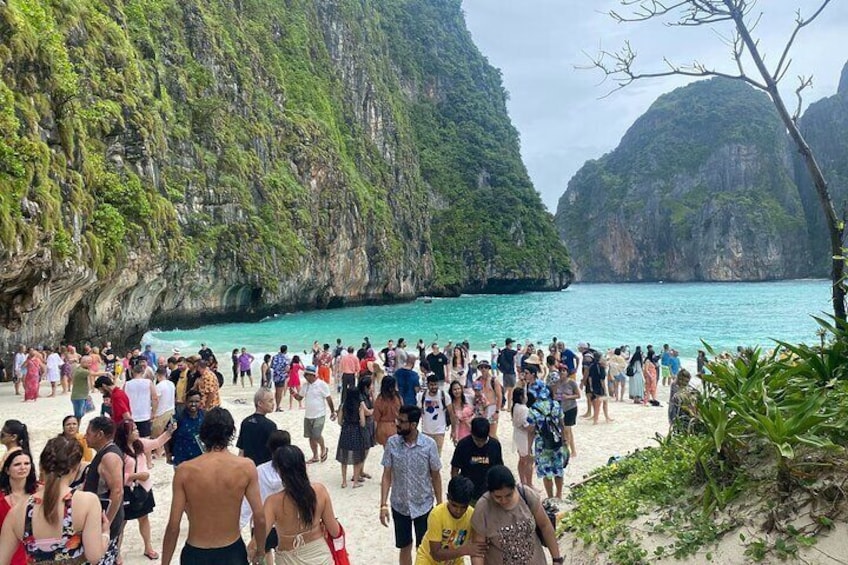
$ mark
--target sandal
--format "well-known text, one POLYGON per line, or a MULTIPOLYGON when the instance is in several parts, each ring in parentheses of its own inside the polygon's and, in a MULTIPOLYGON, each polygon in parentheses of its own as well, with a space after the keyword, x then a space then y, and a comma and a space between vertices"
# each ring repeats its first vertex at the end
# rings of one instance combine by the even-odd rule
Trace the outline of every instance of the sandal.
POLYGON ((318 463, 320 460, 314 457, 306 461, 307 465, 308 464, 318 463))
POLYGON ((371 479, 372 477, 371 475, 364 472, 361 472, 360 477, 364 478, 365 479, 371 479))
POLYGON ((320 462, 324 462, 327 460, 328 456, 328 449, 325 448, 322 453, 321 455, 320 462))
POLYGON ((363 484, 360 479, 360 481, 357 481, 352 484, 352 488, 360 488, 364 485, 363 484))
POLYGON ((154 561, 159 559, 160 557, 158 553, 154 551, 150 552, 144 552, 143 555, 149 559, 154 561))

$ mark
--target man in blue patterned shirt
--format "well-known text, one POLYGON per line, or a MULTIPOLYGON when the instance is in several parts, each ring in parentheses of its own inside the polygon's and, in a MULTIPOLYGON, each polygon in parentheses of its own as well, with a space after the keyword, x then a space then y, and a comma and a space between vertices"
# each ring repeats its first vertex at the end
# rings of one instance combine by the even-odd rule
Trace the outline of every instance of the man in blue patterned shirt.
POLYGON ((412 538, 414 528, 416 547, 421 543, 426 532, 429 514, 435 504, 442 503, 441 462, 435 441, 419 432, 418 425, 421 415, 420 407, 413 405, 404 405, 400 409, 396 424, 397 434, 388 439, 382 460, 383 470, 381 489, 380 522, 388 528, 390 517, 388 498, 391 490, 391 519, 394 523, 396 547, 400 550, 399 565, 412 565, 412 538))

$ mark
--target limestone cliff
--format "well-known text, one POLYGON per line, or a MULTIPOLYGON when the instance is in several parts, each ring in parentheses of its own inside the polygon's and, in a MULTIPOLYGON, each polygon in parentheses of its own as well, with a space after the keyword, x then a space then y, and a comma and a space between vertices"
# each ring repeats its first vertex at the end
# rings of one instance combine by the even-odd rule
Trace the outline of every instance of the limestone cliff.
POLYGON ((806 276, 809 272, 806 230, 801 201, 794 183, 791 147, 780 121, 767 96, 739 82, 717 79, 692 83, 660 97, 629 129, 615 150, 597 160, 587 162, 571 180, 558 205, 556 221, 562 237, 571 250, 578 280, 592 281, 695 281, 763 280, 806 276))
MULTIPOLYGON (((843 68, 836 95, 811 103, 799 121, 799 126, 805 138, 815 153, 817 161, 823 172, 838 216, 843 217, 848 215, 848 63, 843 68)), ((800 156, 795 156, 795 174, 809 227, 812 254, 816 273, 826 277, 829 273, 831 251, 823 214, 808 172, 800 156)))
POLYGON ((415 294, 561 288, 570 282, 568 258, 518 156, 518 138, 507 117, 500 77, 475 48, 465 27, 458 0, 75 0, 0 0, 0 345, 77 339, 126 338, 155 325, 185 324, 299 308, 412 298, 415 294), (486 203, 487 218, 478 218, 479 204, 486 203))

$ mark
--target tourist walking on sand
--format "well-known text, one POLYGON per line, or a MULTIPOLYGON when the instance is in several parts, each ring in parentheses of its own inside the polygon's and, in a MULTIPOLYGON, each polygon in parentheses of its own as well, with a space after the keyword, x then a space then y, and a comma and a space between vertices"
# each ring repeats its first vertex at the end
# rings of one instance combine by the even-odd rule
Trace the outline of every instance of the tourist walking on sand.
MULTIPOLYGON (((170 565, 180 533, 182 515, 188 515, 189 529, 187 539, 180 556, 180 565, 241 565, 248 562, 248 551, 241 537, 239 521, 242 501, 246 497, 253 513, 255 539, 266 540, 266 523, 261 501, 256 466, 249 460, 230 453, 228 448, 235 434, 235 425, 229 411, 217 406, 206 413, 198 437, 207 452, 177 467, 173 480, 173 497, 163 542, 162 565, 170 565)), ((260 543, 251 553, 249 563, 261 561, 265 550, 260 543)))
POLYGON ((278 449, 274 452, 273 462, 282 482, 283 487, 282 492, 269 496, 264 504, 264 521, 270 527, 275 527, 279 541, 276 547, 276 565, 333 565, 334 560, 324 536, 325 532, 332 538, 338 538, 342 535, 341 527, 336 519, 331 499, 327 489, 323 484, 310 482, 307 471, 303 453, 298 447, 289 445, 278 449))
POLYGON ((504 388, 492 373, 490 364, 485 360, 481 360, 478 364, 479 377, 475 382, 481 385, 480 391, 485 400, 485 413, 481 415, 488 419, 490 427, 489 437, 497 437, 500 412, 503 405, 504 388))
POLYGON ((415 546, 420 545, 426 532, 428 517, 434 505, 442 503, 441 462, 435 441, 419 432, 418 427, 422 412, 416 405, 403 405, 400 410, 396 426, 397 434, 388 439, 382 460, 383 470, 381 485, 380 508, 380 523, 388 528, 390 519, 394 522, 395 545, 399 550, 399 565, 412 565, 413 529, 415 534, 415 546))
POLYGON ((4 460, 17 451, 23 451, 27 453, 31 453, 30 447, 29 434, 26 424, 16 419, 10 419, 5 421, 0 431, 0 442, 5 448, 4 460))
POLYGON ((330 345, 325 342, 321 351, 318 356, 317 362, 318 376, 319 379, 330 385, 331 381, 333 360, 333 356, 330 350, 330 345))
POLYGON ((340 403, 343 403, 348 388, 355 387, 356 382, 356 378, 359 373, 360 363, 353 346, 349 346, 346 352, 341 357, 339 363, 339 369, 341 372, 341 390, 340 388, 341 398, 340 403))
POLYGON ((405 366, 396 370, 394 376, 397 383, 398 393, 401 397, 402 405, 412 405, 416 404, 417 396, 421 389, 421 381, 418 373, 413 369, 418 358, 414 355, 409 355, 405 366))
POLYGON ((88 463, 92 461, 95 454, 93 449, 89 448, 85 439, 84 435, 79 432, 79 420, 73 415, 67 415, 62 422, 62 435, 68 439, 76 440, 80 445, 82 449, 82 460, 84 463, 88 463))
POLYGON ((370 393, 371 377, 361 377, 359 387, 348 390, 340 411, 341 430, 338 442, 336 459, 341 465, 341 471, 342 477, 341 488, 347 488, 347 469, 349 464, 353 467, 352 488, 359 488, 364 479, 363 471, 364 463, 370 448, 373 444, 373 438, 368 425, 368 417, 372 415, 372 411, 366 402, 366 398, 370 393))
POLYGON ((14 385, 15 395, 20 395, 20 387, 25 374, 24 364, 27 358, 26 349, 25 345, 19 345, 18 350, 15 354, 13 361, 13 367, 12 378, 14 385))
POLYGON ((265 354, 260 369, 261 387, 271 389, 273 385, 273 381, 271 367, 271 362, 272 356, 269 354, 265 354))
POLYGON ((67 563, 102 563, 109 541, 108 522, 101 520, 102 510, 96 496, 90 493, 71 489, 70 484, 77 474, 82 456, 78 443, 61 436, 49 440, 41 454, 39 464, 45 485, 28 498, 15 505, 7 516, 0 539, 0 563, 10 563, 22 541, 28 563, 62 562, 67 563))
POLYGON ((186 396, 185 409, 176 417, 177 428, 173 432, 171 447, 173 464, 177 466, 202 454, 198 439, 200 428, 204 419, 204 412, 201 408, 201 394, 197 391, 189 391, 186 396))
MULTIPOLYGON (((155 383, 145 377, 145 369, 140 363, 132 367, 131 378, 124 386, 124 391, 129 398, 130 406, 130 412, 139 432, 140 437, 147 438, 151 436, 153 416, 158 408, 158 396, 155 383)), ((120 419, 115 421, 120 423, 120 419)))
MULTIPOLYGON (((563 413, 563 432, 569 451, 571 457, 576 457, 577 453, 573 430, 576 423, 578 411, 578 400, 581 398, 580 387, 576 379, 576 373, 572 373, 560 372, 557 381, 551 382, 550 386, 553 398, 560 403, 563 413)), ((528 407, 531 403, 527 401, 528 407)))
POLYGON ((537 533, 537 527, 555 565, 561 564, 564 560, 560 553, 554 529, 544 509, 540 498, 533 489, 517 486, 514 476, 507 467, 502 465, 491 468, 487 475, 487 491, 477 503, 472 518, 472 543, 486 545, 485 557, 471 557, 472 565, 543 565, 547 563, 540 537, 537 533))
MULTIPOLYGON (((291 360, 287 383, 290 395, 289 398, 289 409, 292 410, 294 400, 300 395, 301 377, 304 367, 299 356, 298 355, 294 355, 291 360)), ((298 405, 299 409, 302 409, 302 402, 298 400, 298 405)))
POLYGON ((120 422, 125 419, 132 419, 130 400, 127 394, 123 390, 116 386, 113 380, 108 376, 99 376, 95 381, 94 388, 100 392, 104 398, 109 398, 111 409, 111 418, 115 423, 120 422))
POLYGON ((471 433, 470 423, 474 416, 474 411, 467 398, 463 387, 459 381, 453 381, 449 388, 450 403, 448 407, 448 413, 451 423, 451 438, 454 445, 471 433))
POLYGON ((475 543, 471 541, 471 520, 474 510, 470 505, 474 487, 470 480, 462 476, 455 476, 448 482, 447 493, 447 501, 436 506, 429 515, 427 529, 423 540, 416 553, 416 565, 463 565, 465 556, 476 557, 484 557, 486 548, 485 543, 475 543))
POLYGON ((329 386, 326 382, 317 378, 316 369, 312 366, 308 366, 304 371, 304 379, 306 383, 302 388, 302 393, 297 396, 298 401, 305 400, 304 427, 304 437, 309 440, 312 456, 308 463, 325 462, 328 457, 328 450, 325 445, 323 434, 328 406, 331 421, 336 419, 336 414, 329 386))
MULTIPOLYGON (((269 496, 283 491, 283 485, 280 475, 273 466, 273 459, 257 466, 257 471, 260 493, 260 498, 263 505, 269 496)), ((275 430, 269 435, 266 448, 273 455, 277 449, 290 445, 291 441, 289 432, 282 430, 275 430)), ((268 532, 264 545, 265 557, 265 565, 274 565, 272 551, 279 543, 275 527, 266 521, 268 532)), ((253 513, 246 497, 242 502, 240 518, 240 526, 242 530, 252 523, 253 513)), ((258 542, 252 537, 249 547, 258 542)))
POLYGON ((540 380, 541 386, 528 386, 527 390, 535 397, 533 404, 529 406, 527 419, 528 425, 532 426, 532 432, 535 436, 534 441, 534 457, 536 465, 536 474, 538 478, 542 479, 548 498, 555 496, 552 486, 556 486, 556 498, 561 499, 564 472, 569 460, 569 454, 563 442, 562 431, 563 412, 560 404, 551 397, 549 389, 540 380))
POLYGON ((603 410, 605 421, 609 422, 615 421, 609 417, 608 410, 608 404, 606 371, 604 367, 601 354, 597 351, 593 351, 591 361, 588 366, 588 387, 591 397, 593 417, 593 424, 597 424, 601 409, 603 410))
POLYGON ((281 402, 286 390, 286 383, 290 366, 290 362, 287 353, 288 349, 287 345, 281 345, 279 352, 273 358, 271 362, 271 367, 273 380, 275 391, 275 403, 277 412, 282 412, 281 402))
POLYGON ((277 430, 277 425, 266 416, 274 410, 274 401, 273 392, 261 387, 255 392, 253 400, 255 409, 255 413, 241 421, 236 446, 239 450, 239 455, 251 459, 257 467, 271 460, 271 453, 267 447, 268 439, 273 432, 277 430))
POLYGON ((427 389, 418 394, 417 404, 421 409, 422 413, 421 420, 421 432, 435 441, 439 455, 441 455, 449 416, 447 411, 449 403, 445 391, 441 389, 441 381, 437 375, 431 374, 427 376, 427 389))
POLYGON ((86 443, 98 452, 88 467, 83 487, 84 491, 96 494, 106 514, 105 518, 109 524, 109 543, 100 565, 113 565, 119 562, 120 546, 120 535, 123 529, 124 521, 123 495, 124 475, 124 454, 114 442, 115 423, 106 416, 98 416, 89 421, 86 433, 86 443))
POLYGON ((168 379, 167 368, 161 367, 157 369, 156 376, 157 383, 155 387, 157 398, 156 408, 154 412, 151 427, 151 438, 156 439, 164 432, 168 422, 175 416, 175 402, 176 392, 175 385, 168 379))
POLYGON ((656 363, 646 360, 643 366, 643 376, 645 385, 645 394, 642 400, 642 405, 647 405, 650 403, 657 403, 657 383, 658 379, 656 363))
MULTIPOLYGON (((28 497, 36 492, 38 485, 35 468, 30 454, 19 450, 4 461, 0 470, 0 530, 13 507, 26 501, 28 497)), ((27 559, 23 544, 19 542, 17 548, 11 558, 10 565, 27 565, 27 559)))
POLYGON ((393 376, 395 370, 398 366, 397 361, 398 361, 396 348, 393 340, 388 340, 387 346, 380 351, 380 360, 382 361, 385 374, 389 376, 393 376))
POLYGON ((528 423, 528 409, 526 397, 526 392, 522 387, 513 391, 513 402, 511 410, 511 417, 513 429, 513 446, 519 456, 518 467, 519 483, 532 487, 532 475, 534 466, 531 427, 528 423))
POLYGON ((497 365, 498 370, 501 374, 504 392, 504 398, 499 408, 505 405, 511 405, 511 394, 516 385, 516 372, 515 363, 517 352, 512 348, 515 341, 511 338, 505 339, 505 346, 500 352, 498 356, 497 365))
POLYGON ((86 399, 88 399, 91 392, 95 387, 95 379, 104 376, 108 376, 107 372, 95 372, 91 371, 91 358, 88 356, 83 356, 80 360, 79 365, 75 368, 71 374, 71 380, 72 384, 71 393, 71 401, 74 415, 79 422, 85 414, 86 399))
POLYGON ((374 407, 373 418, 376 424, 375 439, 378 444, 385 447, 387 439, 396 432, 395 424, 402 402, 396 388, 396 379, 392 376, 386 376, 382 381, 380 387, 380 392, 374 402, 374 407))
POLYGON ((460 441, 457 445, 451 460, 451 477, 461 475, 471 480, 474 485, 474 492, 472 498, 472 505, 486 492, 486 474, 494 465, 503 465, 502 447, 498 440, 488 435, 488 419, 479 417, 473 419, 471 423, 471 434, 460 441))
POLYGON ((231 353, 232 375, 232 383, 234 386, 238 383, 239 367, 239 352, 238 348, 234 348, 231 353))
POLYGON ((644 397, 645 391, 643 372, 643 365, 644 361, 641 346, 637 346, 628 363, 626 373, 628 377, 628 396, 636 404, 640 403, 644 397))
POLYGON ((41 355, 36 349, 31 347, 26 358, 23 365, 24 373, 24 402, 31 400, 36 401, 39 395, 38 391, 41 378, 45 372, 45 368, 43 359, 41 355))
POLYGON ((201 393, 201 406, 204 411, 208 411, 216 407, 220 406, 220 383, 217 376, 207 365, 205 361, 201 360, 196 363, 198 376, 195 381, 193 388, 197 390, 201 393))
POLYGON ((243 347, 238 358, 238 364, 242 388, 245 388, 245 376, 247 376, 250 386, 250 388, 253 388, 251 366, 255 359, 253 355, 247 352, 246 348, 243 347))
POLYGON ((436 376, 438 389, 444 389, 447 377, 446 373, 451 360, 443 353, 439 351, 439 347, 437 343, 433 343, 431 346, 431 353, 426 356, 427 369, 430 373, 436 376))
POLYGON ((51 387, 51 392, 49 397, 54 397, 56 393, 56 387, 61 379, 61 368, 64 363, 58 352, 52 348, 48 348, 49 353, 46 359, 46 378, 51 387))
MULTIPOLYGON (((140 437, 140 433, 136 423, 126 420, 117 425, 115 435, 115 444, 123 453, 124 486, 133 496, 124 500, 124 527, 128 521, 137 520, 144 547, 143 555, 151 560, 159 560, 159 554, 154 550, 151 539, 151 529, 149 516, 153 511, 155 504, 150 462, 154 451, 162 448, 171 437, 172 428, 168 427, 163 434, 154 440, 140 437)), ((126 537, 122 531, 122 538, 126 537)))

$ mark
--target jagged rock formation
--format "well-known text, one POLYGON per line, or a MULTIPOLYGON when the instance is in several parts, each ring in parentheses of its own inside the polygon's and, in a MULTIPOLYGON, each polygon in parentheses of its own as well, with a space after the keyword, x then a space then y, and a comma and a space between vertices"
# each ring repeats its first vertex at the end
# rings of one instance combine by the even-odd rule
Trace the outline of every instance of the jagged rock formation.
POLYGON ((577 279, 591 281, 718 281, 778 279, 806 276, 811 272, 806 224, 802 204, 794 179, 792 146, 767 95, 739 82, 721 78, 693 83, 660 97, 631 127, 613 152, 585 164, 572 179, 560 200, 555 222, 574 259, 577 279))
POLYGON ((500 76, 476 50, 465 27, 459 0, 134 0, 61 2, 0 0, 0 335, 0 346, 71 339, 127 338, 154 324, 185 324, 305 307, 329 307, 358 302, 408 299, 418 294, 562 288, 570 282, 569 259, 520 162, 517 134, 508 119, 500 76))
MULTIPOLYGON (((836 95, 811 103, 799 121, 799 126, 805 138, 813 150, 825 177, 838 217, 848 217, 848 63, 843 67, 836 95)), ((829 274, 831 249, 823 215, 818 198, 805 165, 800 156, 796 156, 795 165, 796 179, 800 192, 810 233, 812 258, 816 273, 829 274)))

